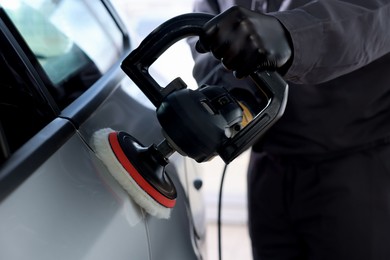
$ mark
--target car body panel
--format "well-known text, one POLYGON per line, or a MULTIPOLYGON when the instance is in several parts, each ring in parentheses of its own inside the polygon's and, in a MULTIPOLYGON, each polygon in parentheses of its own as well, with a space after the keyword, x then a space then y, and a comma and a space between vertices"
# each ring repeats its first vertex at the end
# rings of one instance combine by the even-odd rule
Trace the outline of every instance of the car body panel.
MULTIPOLYGON (((44 128, 39 131, 0 165, 0 259, 157 259, 161 260, 188 259, 204 259, 203 245, 205 234, 204 221, 205 217, 201 192, 194 187, 193 181, 200 178, 200 174, 193 160, 177 154, 173 155, 167 170, 178 191, 177 203, 168 220, 155 218, 146 214, 111 176, 104 164, 96 156, 91 139, 94 132, 107 127, 128 132, 147 146, 153 143, 159 143, 163 138, 160 127, 155 114, 155 110, 138 88, 120 69, 121 60, 129 53, 129 49, 124 48, 122 55, 98 80, 73 101, 62 109, 56 108, 55 99, 50 97, 44 72, 13 27, 8 31, 9 22, 0 25, 20 57, 15 62, 24 68, 18 71, 29 71, 28 78, 37 83, 34 87, 41 90, 43 96, 47 97, 48 107, 55 116, 44 128)), ((109 2, 104 0, 104 4, 112 12, 109 2)), ((128 39, 125 30, 123 39, 128 39)), ((116 24, 121 25, 121 21, 117 19, 116 24)), ((87 0, 89 4, 97 3, 87 0)), ((124 47, 131 45, 125 42, 124 47)))
POLYGON ((1 259, 107 259, 107 257, 118 259, 128 259, 129 252, 137 259, 148 259, 149 251, 147 243, 147 235, 141 211, 128 197, 121 189, 116 189, 116 184, 104 169, 102 164, 85 144, 75 131, 72 136, 54 153, 28 178, 1 202, 0 213, 0 234, 1 259))

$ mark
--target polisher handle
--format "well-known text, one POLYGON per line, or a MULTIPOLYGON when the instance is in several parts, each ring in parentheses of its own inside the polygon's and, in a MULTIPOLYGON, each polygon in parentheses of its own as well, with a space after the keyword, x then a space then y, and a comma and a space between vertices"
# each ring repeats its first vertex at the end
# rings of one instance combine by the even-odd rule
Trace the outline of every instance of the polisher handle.
POLYGON ((261 90, 263 91, 264 96, 268 99, 268 103, 264 107, 252 120, 231 139, 228 139, 217 152, 221 158, 225 163, 229 163, 243 152, 249 148, 262 136, 268 131, 271 126, 278 121, 283 114, 286 106, 288 93, 288 85, 278 73, 273 71, 256 71, 250 75, 250 76, 257 86, 262 86, 261 90))
MULTIPOLYGON (((191 36, 200 36, 203 32, 203 25, 215 16, 203 13, 190 13, 174 17, 160 25, 147 36, 136 49, 131 52, 123 61, 121 67, 123 71, 127 74, 148 98, 157 109, 167 94, 179 89, 186 88, 186 84, 179 78, 178 78, 165 87, 161 87, 153 78, 149 73, 149 68, 168 48, 181 39, 191 36)), ((232 138, 226 140, 216 152, 226 163, 230 162, 248 148, 274 124, 283 115, 287 100, 288 85, 276 71, 262 71, 258 70, 250 74, 250 77, 259 88, 266 99, 266 104, 258 114, 241 130, 232 138)))
POLYGON ((174 17, 160 25, 147 36, 144 39, 137 48, 130 53, 123 61, 121 65, 122 70, 127 74, 148 98, 153 103, 155 107, 159 107, 163 98, 173 90, 169 88, 187 88, 184 82, 177 84, 171 84, 164 88, 157 83, 149 73, 149 67, 171 46, 180 40, 190 36, 198 36, 203 32, 202 26, 213 17, 213 15, 202 13, 192 13, 190 14, 185 14, 174 17))

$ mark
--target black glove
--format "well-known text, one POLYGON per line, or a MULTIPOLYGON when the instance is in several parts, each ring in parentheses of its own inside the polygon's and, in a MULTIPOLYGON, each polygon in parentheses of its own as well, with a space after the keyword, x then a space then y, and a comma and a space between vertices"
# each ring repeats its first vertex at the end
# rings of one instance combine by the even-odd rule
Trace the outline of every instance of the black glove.
POLYGON ((238 6, 235 6, 216 16, 204 25, 204 34, 200 35, 196 48, 198 52, 203 53, 209 51, 218 59, 220 59, 222 63, 227 69, 232 70, 237 78, 242 78, 259 69, 266 70, 264 69, 276 70, 284 73, 291 62, 292 54, 291 40, 288 32, 280 22, 275 17, 255 12, 238 6))

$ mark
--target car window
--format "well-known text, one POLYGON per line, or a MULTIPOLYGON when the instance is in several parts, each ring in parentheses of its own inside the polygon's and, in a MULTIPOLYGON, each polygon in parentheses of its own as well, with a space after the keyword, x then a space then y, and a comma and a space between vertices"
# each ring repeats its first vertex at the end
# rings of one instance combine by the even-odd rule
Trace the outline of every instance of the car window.
POLYGON ((42 91, 39 88, 31 72, 25 65, 18 55, 14 47, 10 43, 6 41, 7 37, 2 29, 0 32, 0 69, 1 73, 0 88, 0 165, 15 151, 35 134, 56 117, 56 111, 52 107, 42 91))
POLYGON ((0 3, 41 65, 52 85, 51 93, 62 109, 81 94, 105 73, 113 64, 117 62, 123 51, 123 36, 120 30, 102 2, 94 0, 63 0, 59 1, 45 0, 0 0, 0 3))
POLYGON ((62 110, 91 86, 111 68, 114 64, 118 65, 118 62, 128 47, 127 39, 121 26, 110 7, 106 1, 88 0, 0 0, 0 67, 2 74, 0 82, 0 165, 18 149, 60 114, 62 110))

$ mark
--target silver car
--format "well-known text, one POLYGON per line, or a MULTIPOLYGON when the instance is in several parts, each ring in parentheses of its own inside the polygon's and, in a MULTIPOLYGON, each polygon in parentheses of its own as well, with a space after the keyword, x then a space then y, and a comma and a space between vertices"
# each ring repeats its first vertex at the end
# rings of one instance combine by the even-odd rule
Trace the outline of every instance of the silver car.
POLYGON ((177 189, 177 201, 169 219, 159 219, 148 215, 135 203, 112 177, 102 162, 98 159, 90 142, 94 131, 104 128, 126 131, 145 144, 162 141, 161 131, 153 109, 143 95, 120 68, 121 61, 136 45, 111 3, 105 0, 0 0, 0 64, 1 68, 0 93, 0 260, 33 259, 67 260, 74 259, 140 259, 171 260, 205 259, 205 218, 200 175, 197 166, 192 160, 174 154, 167 170, 177 189))

